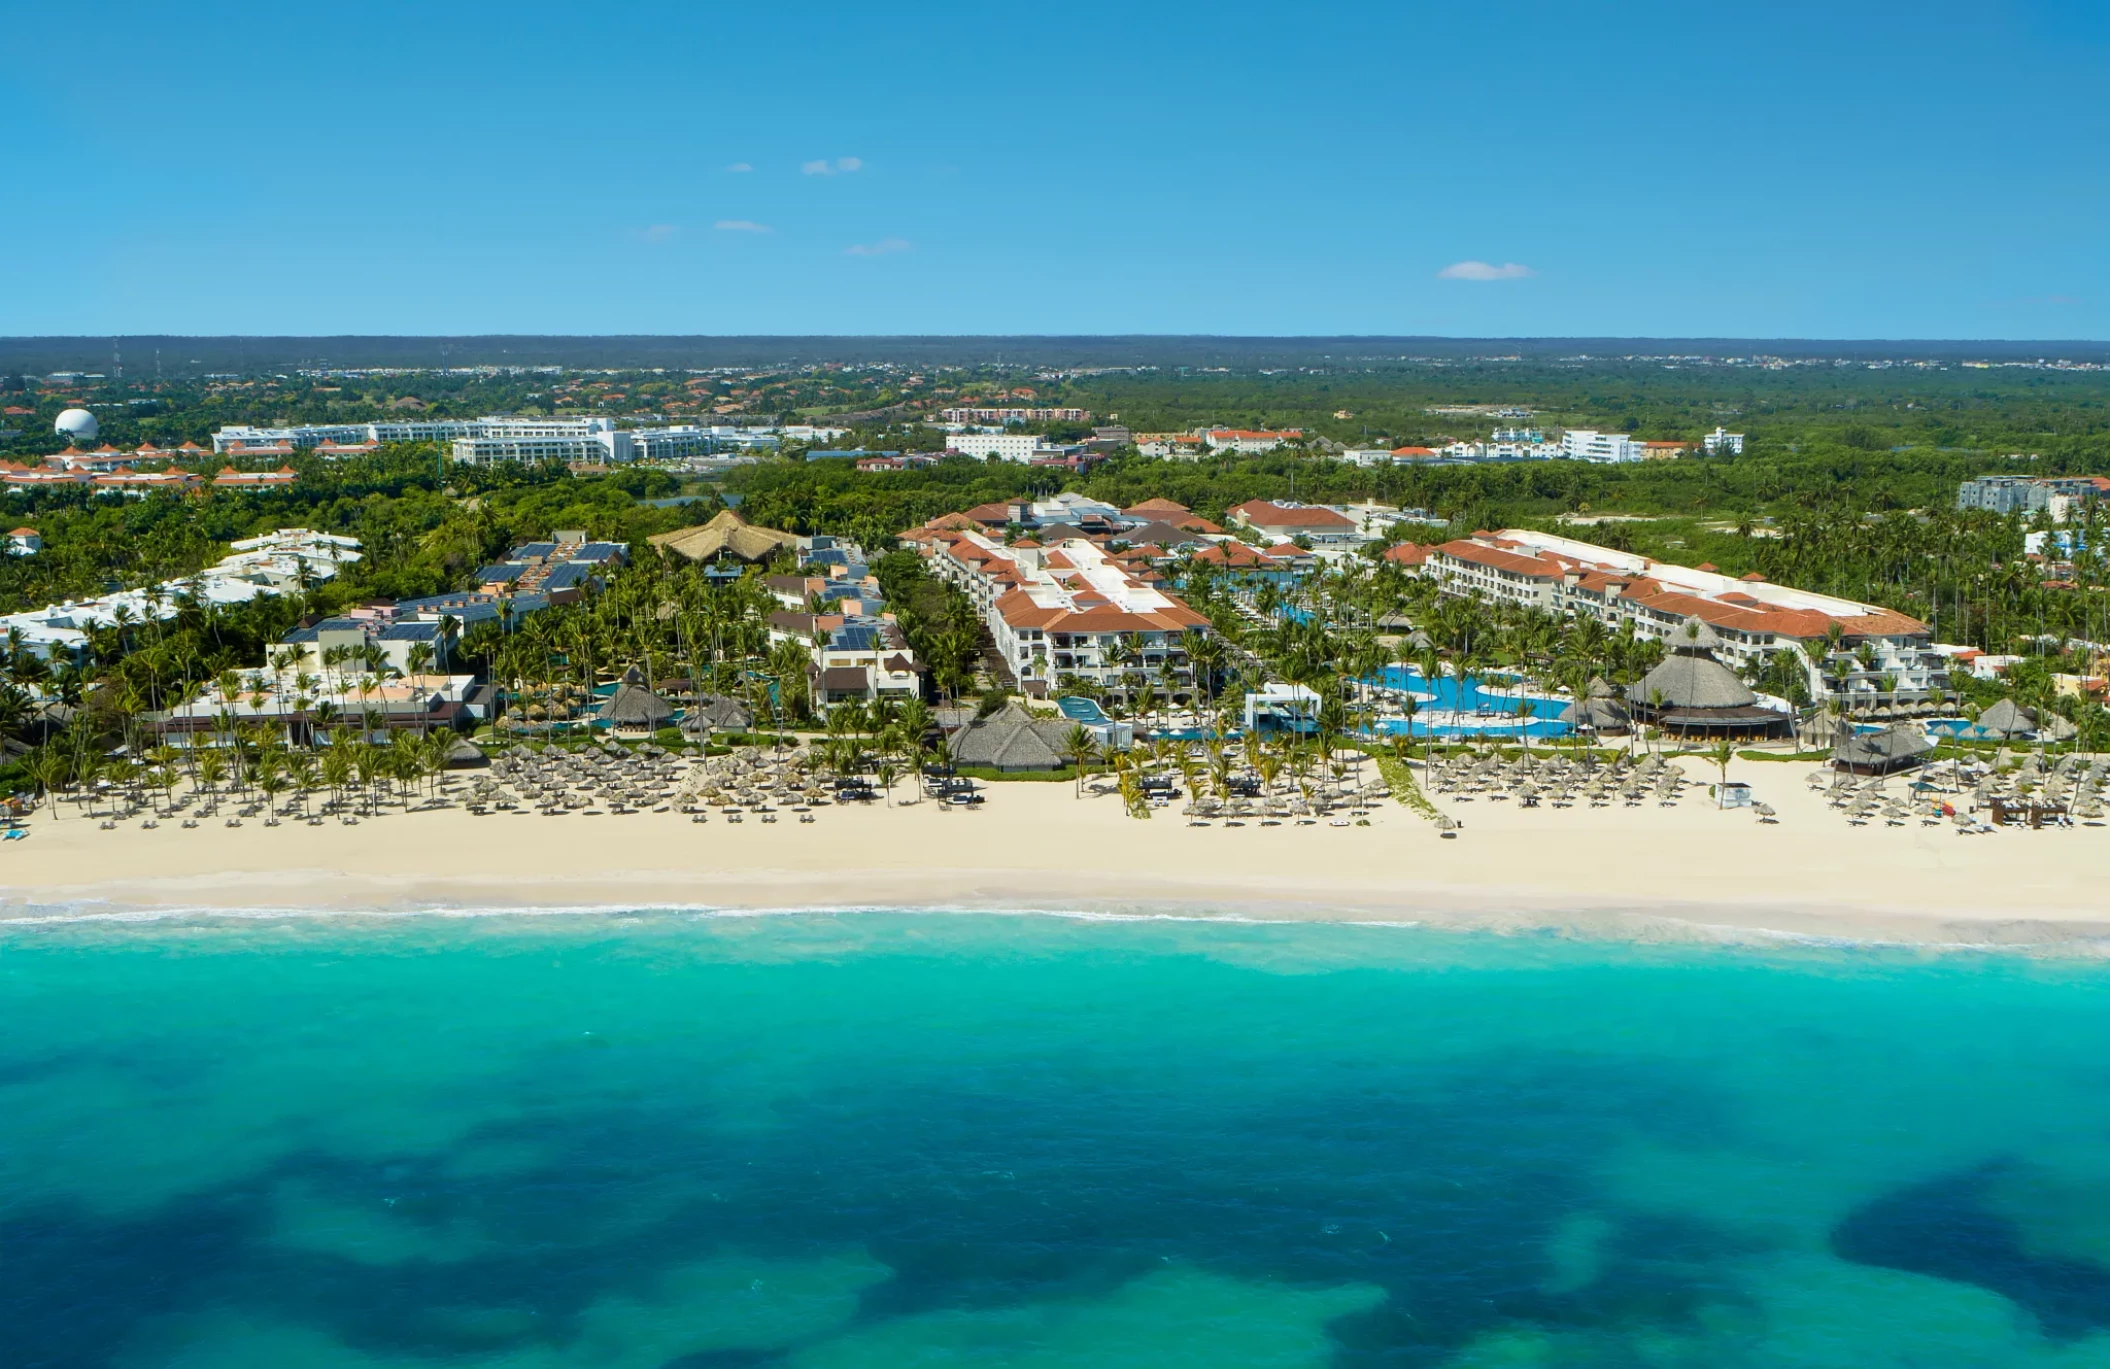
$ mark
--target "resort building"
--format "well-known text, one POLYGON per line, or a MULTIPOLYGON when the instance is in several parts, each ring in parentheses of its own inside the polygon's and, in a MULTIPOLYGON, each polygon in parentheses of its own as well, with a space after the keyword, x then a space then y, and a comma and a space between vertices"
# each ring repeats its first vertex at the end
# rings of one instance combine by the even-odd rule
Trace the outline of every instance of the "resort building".
POLYGON ((946 423, 973 424, 1049 423, 1087 423, 1091 417, 1090 411, 1079 408, 1047 407, 954 407, 941 410, 940 419, 946 423))
POLYGON ((1608 433, 1585 429, 1574 429, 1563 433, 1560 444, 1563 455, 1571 459, 1605 463, 1617 463, 1644 459, 1646 450, 1629 435, 1608 433))
POLYGON ((1422 569, 1450 593, 1565 615, 1594 617, 1614 632, 1628 625, 1642 638, 1666 640, 1691 618, 1705 623, 1715 639, 1711 650, 1741 671, 1757 671, 1776 653, 1794 648, 1801 657, 1811 698, 1843 696, 1868 705, 1942 702, 1947 690, 1947 661, 1934 647, 1928 625, 1881 606, 1775 585, 1756 573, 1731 578, 1709 565, 1685 567, 1545 533, 1511 529, 1453 540, 1429 550, 1422 569), (1835 623, 1840 633, 1836 653, 1828 641, 1835 623))
POLYGON ((1179 701, 1191 694, 1194 670, 1187 651, 1188 635, 1207 630, 1208 620, 1131 561, 1079 537, 1045 545, 1007 547, 983 532, 930 532, 921 547, 936 574, 959 587, 983 617, 997 653, 1022 691, 1044 698, 1062 677, 1072 676, 1098 687, 1126 690, 1131 672, 1160 679, 1179 701))
POLYGON ((2077 507, 2110 494, 2110 477, 2063 477, 2041 478, 1989 475, 1961 482, 1956 506, 1960 509, 1979 509, 2004 515, 2046 513, 2056 522, 2065 522, 2077 507))
POLYGON ((280 641, 278 649, 294 656, 301 670, 316 674, 345 674, 373 671, 408 676, 445 668, 451 644, 448 625, 442 621, 397 617, 393 605, 380 605, 295 626, 280 641))
POLYGON ((481 567, 475 574, 480 589, 487 594, 544 595, 548 602, 566 603, 583 593, 599 590, 608 573, 628 563, 628 544, 591 541, 583 530, 557 530, 549 540, 526 543, 512 549, 506 560, 481 567))
POLYGON ((293 745, 308 745, 340 726, 370 740, 385 740, 390 733, 468 730, 495 715, 495 692, 466 674, 412 673, 389 678, 361 669, 312 670, 305 663, 284 669, 260 668, 237 672, 234 691, 223 695, 217 680, 206 681, 193 699, 142 719, 146 728, 164 742, 181 747, 221 746, 231 743, 230 723, 247 728, 261 725, 283 733, 293 745))
POLYGON ((227 558, 192 575, 80 601, 70 601, 0 617, 0 634, 17 633, 24 648, 44 658, 76 655, 87 646, 88 632, 124 622, 172 619, 186 597, 202 604, 223 606, 244 603, 259 596, 288 593, 336 576, 340 567, 360 560, 357 540, 295 528, 232 542, 227 558))
POLYGON ((1711 456, 1726 454, 1731 455, 1742 455, 1744 451, 1745 435, 1741 433, 1731 433, 1718 426, 1714 431, 1703 438, 1704 451, 1711 456))
POLYGON ((1241 454, 1259 454, 1275 450, 1290 443, 1304 440, 1304 433, 1301 429, 1267 430, 1209 429, 1201 434, 1203 440, 1212 451, 1232 451, 1241 454))
POLYGON ((981 459, 992 457, 1023 464, 1038 458, 1058 455, 1059 449, 1042 436, 1020 433, 961 432, 947 435, 946 450, 981 459))
POLYGON ((244 472, 227 465, 210 482, 215 490, 269 490, 290 488, 299 478, 291 466, 282 466, 274 471, 244 472))
POLYGON ((1355 519, 1329 507, 1256 500, 1229 509, 1228 516, 1235 525, 1246 527, 1266 538, 1276 541, 1289 541, 1300 536, 1307 538, 1316 547, 1353 547, 1368 539, 1355 519))
POLYGON ((427 419, 359 424, 305 425, 282 427, 226 426, 213 433, 213 453, 241 457, 288 456, 304 450, 326 458, 364 455, 387 443, 435 443, 447 445, 454 460, 475 464, 556 461, 608 464, 670 459, 715 452, 723 446, 746 446, 742 429, 687 425, 620 430, 609 417, 526 417, 491 415, 472 419, 427 419))

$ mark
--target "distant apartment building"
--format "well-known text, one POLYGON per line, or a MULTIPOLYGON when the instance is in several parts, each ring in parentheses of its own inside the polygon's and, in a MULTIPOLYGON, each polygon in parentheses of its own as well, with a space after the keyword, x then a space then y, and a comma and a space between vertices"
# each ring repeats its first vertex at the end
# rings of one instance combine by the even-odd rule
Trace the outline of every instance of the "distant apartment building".
POLYGON ((282 456, 305 450, 326 458, 367 454, 384 443, 446 443, 454 460, 472 464, 557 461, 596 464, 624 464, 639 460, 665 460, 715 452, 725 446, 749 446, 744 430, 687 425, 621 430, 607 417, 522 417, 494 415, 473 419, 429 419, 361 424, 281 427, 226 426, 213 433, 213 452, 237 457, 282 456))
POLYGON ((1197 434, 1144 433, 1134 435, 1140 454, 1146 457, 1164 459, 1198 459, 1207 449, 1203 439, 1197 434))
POLYGON ((1567 458, 1603 463, 1627 462, 1645 459, 1645 448, 1628 434, 1617 434, 1585 429, 1571 429, 1563 434, 1560 444, 1562 454, 1567 458))
POLYGON ((1961 483, 1957 501, 1958 509, 1977 509, 2004 515, 2046 513, 2056 522, 2065 522, 2078 507, 2110 494, 2110 477, 2054 477, 2040 478, 1988 475, 1968 480, 1961 483))
POLYGON ((1303 440, 1304 432, 1300 429, 1270 430, 1244 430, 1219 428, 1204 431, 1200 436, 1212 451, 1232 451, 1241 454, 1259 454, 1275 450, 1289 443, 1303 440))
POLYGON ((955 433, 947 436, 946 448, 980 460, 993 456, 1009 461, 1024 464, 1037 458, 1058 455, 1058 449, 1039 436, 1019 433, 955 433))
POLYGON ((941 410, 941 420, 948 423, 973 424, 1050 423, 1085 423, 1090 421, 1091 412, 1081 408, 1049 407, 954 407, 941 410))
POLYGON ((1703 438, 1703 446, 1707 455, 1713 456, 1725 454, 1734 455, 1742 455, 1744 451, 1745 435, 1741 433, 1729 433, 1719 426, 1703 438))

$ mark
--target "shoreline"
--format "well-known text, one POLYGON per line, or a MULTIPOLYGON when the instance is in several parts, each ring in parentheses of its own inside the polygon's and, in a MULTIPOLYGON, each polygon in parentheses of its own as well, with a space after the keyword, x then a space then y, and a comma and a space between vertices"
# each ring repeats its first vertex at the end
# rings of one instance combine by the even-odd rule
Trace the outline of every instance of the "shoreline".
MULTIPOLYGON (((219 915, 690 912, 731 915, 882 909, 1239 920, 1404 923, 1457 931, 1745 944, 1806 941, 2110 955, 2110 830, 2012 831, 1964 838, 1945 828, 1853 828, 1804 788, 1805 763, 1737 762, 1729 777, 1753 782, 1782 815, 1777 827, 1693 799, 1672 808, 1521 810, 1507 804, 1438 802, 1466 823, 1458 841, 1439 840, 1432 824, 1391 802, 1366 827, 1190 828, 1174 809, 1133 821, 1112 798, 1075 799, 1069 784, 996 784, 983 811, 951 813, 927 802, 820 811, 814 824, 692 824, 678 813, 561 817, 442 811, 388 814, 358 824, 100 830, 90 818, 37 816, 31 838, 0 849, 0 924, 219 915)), ((1704 783, 1715 775, 1687 761, 1689 777, 1704 783)))

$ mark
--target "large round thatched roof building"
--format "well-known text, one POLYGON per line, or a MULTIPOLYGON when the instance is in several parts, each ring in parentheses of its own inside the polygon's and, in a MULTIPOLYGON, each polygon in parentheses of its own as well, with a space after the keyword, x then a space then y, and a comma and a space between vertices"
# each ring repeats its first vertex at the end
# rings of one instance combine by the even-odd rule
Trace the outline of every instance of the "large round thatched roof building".
POLYGON ((1721 641, 1705 622, 1694 616, 1672 632, 1665 642, 1668 653, 1662 662, 1628 690, 1628 702, 1634 716, 1676 734, 1741 737, 1786 735, 1793 723, 1791 714, 1761 706, 1752 690, 1714 655, 1721 641))
POLYGON ((634 665, 626 672, 614 693, 599 709, 599 717, 610 722, 619 730, 651 730, 663 725, 675 715, 674 707, 647 687, 642 673, 634 665))

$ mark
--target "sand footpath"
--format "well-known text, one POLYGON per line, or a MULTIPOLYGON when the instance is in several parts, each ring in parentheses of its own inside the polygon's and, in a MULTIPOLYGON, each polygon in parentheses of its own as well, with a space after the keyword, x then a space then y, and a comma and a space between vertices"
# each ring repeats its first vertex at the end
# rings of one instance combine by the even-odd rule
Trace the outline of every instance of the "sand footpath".
MULTIPOLYGON (((1805 786, 1809 764, 1734 762, 1729 771, 1780 812, 1776 826, 1694 796, 1674 808, 1518 809, 1513 803, 1440 801, 1464 825, 1458 840, 1440 840, 1428 821, 1388 803, 1370 826, 1191 827, 1173 810, 1137 822, 1109 798, 1076 799, 1067 783, 996 784, 978 811, 946 810, 931 802, 821 809, 814 823, 693 823, 680 813, 595 816, 392 811, 353 826, 302 824, 101 829, 86 817, 37 815, 32 837, 0 847, 0 898, 12 918, 171 909, 351 911, 504 908, 706 907, 730 910, 865 907, 995 908, 1413 922, 1498 929, 1548 928, 1585 934, 1736 939, 1777 935, 1938 944, 1997 944, 2091 951, 2110 944, 2110 827, 1960 836, 1950 826, 1852 827, 1805 786)), ((1713 767, 1684 761, 1694 780, 1713 780, 1713 767)))

